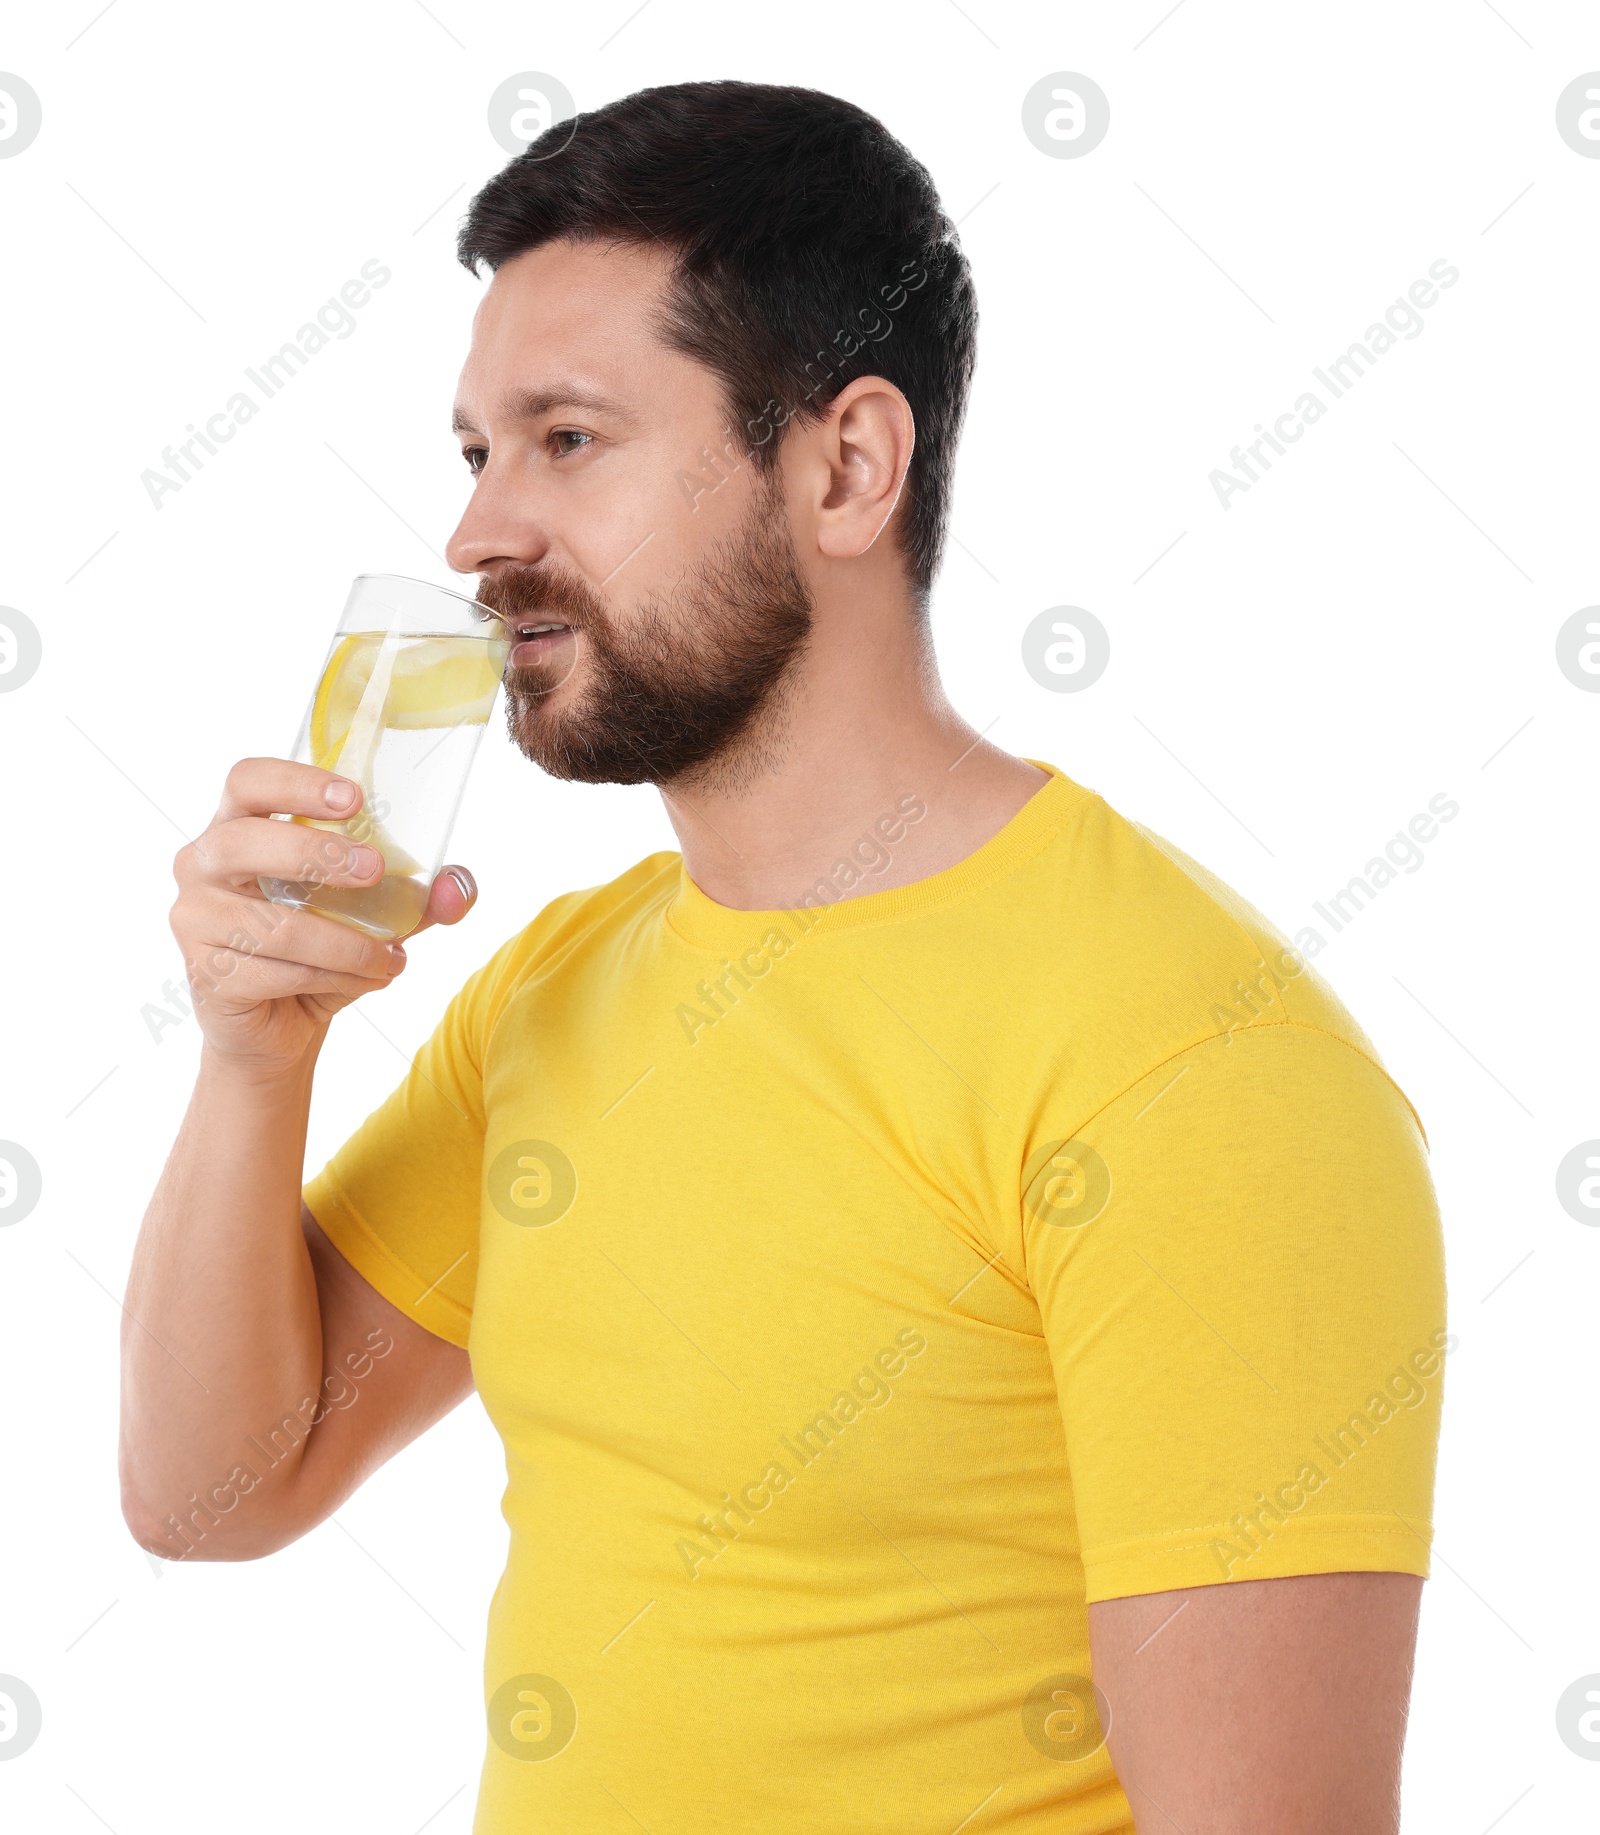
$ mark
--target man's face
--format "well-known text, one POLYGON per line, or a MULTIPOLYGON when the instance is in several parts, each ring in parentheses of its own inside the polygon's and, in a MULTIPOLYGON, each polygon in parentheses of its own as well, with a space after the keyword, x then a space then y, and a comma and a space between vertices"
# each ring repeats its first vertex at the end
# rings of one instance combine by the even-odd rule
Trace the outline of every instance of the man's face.
POLYGON ((762 478, 729 435, 721 386, 709 370, 669 348, 656 328, 671 265, 655 248, 560 241, 518 256, 497 271, 480 307, 457 395, 456 430, 478 482, 446 553, 454 569, 484 574, 477 597, 503 618, 514 644, 506 676, 509 726, 521 750, 553 775, 587 781, 670 782, 688 775, 735 783, 774 750, 783 683, 810 630, 811 600, 790 539, 779 470, 762 478))

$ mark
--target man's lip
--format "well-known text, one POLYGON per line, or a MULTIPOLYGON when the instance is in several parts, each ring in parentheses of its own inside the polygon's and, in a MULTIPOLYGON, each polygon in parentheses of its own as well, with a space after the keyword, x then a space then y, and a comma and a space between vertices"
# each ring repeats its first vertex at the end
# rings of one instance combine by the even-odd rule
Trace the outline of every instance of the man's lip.
POLYGON ((508 660, 514 666, 532 663, 550 655, 556 647, 577 634, 573 626, 562 624, 556 628, 523 637, 514 626, 510 633, 512 645, 508 660))

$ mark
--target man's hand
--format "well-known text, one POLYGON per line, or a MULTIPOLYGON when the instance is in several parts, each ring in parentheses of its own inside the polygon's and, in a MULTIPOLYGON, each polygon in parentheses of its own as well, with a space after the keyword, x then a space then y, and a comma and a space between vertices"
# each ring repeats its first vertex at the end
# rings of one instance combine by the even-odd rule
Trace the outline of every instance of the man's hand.
POLYGON ((1111 1709, 1108 1748, 1143 1835, 1394 1835, 1399 1827, 1399 1778, 1422 1581, 1398 1573, 1335 1573, 1234 1583, 1100 1602, 1088 1608, 1093 1674, 1111 1709))
MULTIPOLYGON (((210 1050, 258 1073, 275 1073, 301 1061, 319 1042, 333 1014, 363 994, 387 986, 405 965, 404 947, 378 941, 328 917, 274 905, 261 894, 257 875, 345 887, 371 887, 382 877, 384 862, 378 850, 329 830, 269 819, 274 813, 342 821, 359 810, 363 793, 352 781, 312 766, 274 759, 246 759, 230 771, 220 804, 207 830, 177 854, 173 869, 180 891, 169 916, 194 989, 196 1014, 210 1050)), ((434 882, 422 925, 455 923, 470 909, 476 895, 471 878, 462 868, 447 868, 434 882)))

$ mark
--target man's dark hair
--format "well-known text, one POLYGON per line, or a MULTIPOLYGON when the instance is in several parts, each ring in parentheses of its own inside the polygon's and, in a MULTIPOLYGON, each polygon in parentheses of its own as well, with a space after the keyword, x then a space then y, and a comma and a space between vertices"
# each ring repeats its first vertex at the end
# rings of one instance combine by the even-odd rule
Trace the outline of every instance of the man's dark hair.
POLYGON ((880 375, 904 392, 917 430, 899 522, 909 575, 924 605, 944 546, 955 455, 975 357, 976 301, 969 268, 928 172, 873 116, 837 97, 797 87, 718 81, 648 88, 549 128, 475 195, 459 236, 458 257, 474 273, 561 237, 665 244, 677 260, 665 337, 722 379, 737 446, 770 473, 787 419, 818 420, 841 389, 860 375, 880 375))

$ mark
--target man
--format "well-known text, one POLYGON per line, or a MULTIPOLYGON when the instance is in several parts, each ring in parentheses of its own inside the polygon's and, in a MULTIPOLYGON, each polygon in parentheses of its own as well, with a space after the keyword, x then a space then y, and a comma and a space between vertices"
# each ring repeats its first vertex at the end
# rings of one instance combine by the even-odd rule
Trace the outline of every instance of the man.
MULTIPOLYGON (((1005 755, 956 716, 937 682, 926 625, 976 338, 970 274, 925 170, 861 110, 804 90, 715 82, 647 91, 582 117, 510 164, 472 203, 461 258, 490 271, 455 407, 474 492, 448 552, 514 641, 506 682, 513 738, 556 777, 657 785, 683 847, 550 904, 465 983, 405 1080, 315 1179, 299 1184, 314 1062, 333 1013, 401 971, 406 951, 259 900, 257 874, 305 877, 309 829, 269 816, 349 814, 356 787, 316 769, 259 758, 234 767, 212 826, 178 857, 174 929, 201 982, 205 1054, 192 1106, 141 1235, 130 1287, 123 1464, 127 1519, 144 1546, 175 1557, 250 1559, 299 1537, 475 1385, 507 1448, 510 1555, 489 1621, 479 1835, 767 1829, 838 1835, 974 1830, 1378 1835, 1392 1829, 1430 1507, 1444 1336, 1439 1230, 1419 1124, 1350 1016, 1262 918, 1192 861, 1050 767, 1005 755)), ((459 922, 475 891, 454 868, 434 883, 428 921, 459 922)), ((353 846, 335 879, 371 884, 382 862, 353 846)))

